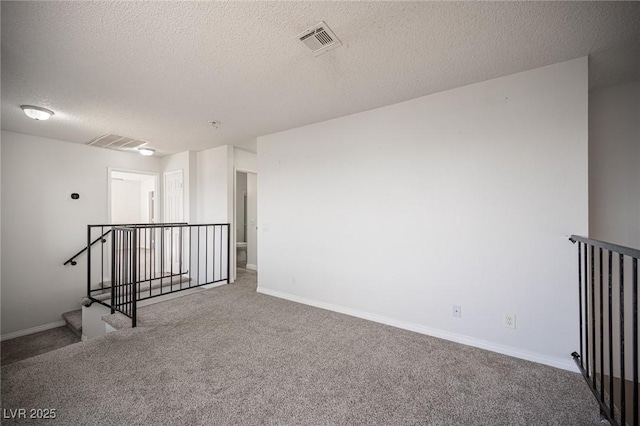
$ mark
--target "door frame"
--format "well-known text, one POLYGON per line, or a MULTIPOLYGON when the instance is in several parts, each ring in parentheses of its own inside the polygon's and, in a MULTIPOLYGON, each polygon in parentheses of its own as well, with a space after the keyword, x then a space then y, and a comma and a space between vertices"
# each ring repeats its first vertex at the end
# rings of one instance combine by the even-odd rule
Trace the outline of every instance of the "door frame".
MULTIPOLYGON (((258 175, 257 171, 242 168, 234 167, 233 178, 233 211, 231 223, 232 232, 231 253, 230 252, 231 257, 233 276, 233 281, 235 281, 237 276, 237 265, 236 256, 237 250, 236 246, 237 242, 236 227, 237 203, 237 173, 253 174, 258 175)), ((247 257, 248 255, 248 246, 247 248, 247 257)), ((257 219, 257 213, 256 218, 257 219)), ((257 251, 257 245, 256 248, 257 251)))

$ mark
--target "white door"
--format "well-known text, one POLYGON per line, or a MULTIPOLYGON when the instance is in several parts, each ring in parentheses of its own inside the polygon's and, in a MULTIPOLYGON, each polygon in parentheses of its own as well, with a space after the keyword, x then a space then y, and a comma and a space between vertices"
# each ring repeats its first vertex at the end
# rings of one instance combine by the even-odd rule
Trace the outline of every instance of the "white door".
MULTIPOLYGON (((164 174, 164 223, 180 223, 184 221, 183 184, 183 173, 180 169, 179 171, 168 172, 164 174)), ((185 272, 186 266, 184 263, 186 246, 183 240, 183 235, 184 229, 179 227, 166 228, 163 232, 163 239, 165 273, 181 274, 185 272)))

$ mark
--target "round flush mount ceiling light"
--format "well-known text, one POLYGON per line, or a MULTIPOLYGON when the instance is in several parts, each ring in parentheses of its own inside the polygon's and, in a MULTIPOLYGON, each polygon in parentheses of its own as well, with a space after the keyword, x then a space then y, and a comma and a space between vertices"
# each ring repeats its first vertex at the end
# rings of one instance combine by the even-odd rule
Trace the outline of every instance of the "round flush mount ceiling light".
POLYGON ((21 107, 25 114, 30 118, 36 120, 48 120, 54 113, 54 112, 45 108, 35 106, 27 105, 22 105, 21 107))
POLYGON ((150 156, 154 155, 155 151, 154 149, 148 148, 139 148, 138 151, 141 155, 146 156, 150 156))

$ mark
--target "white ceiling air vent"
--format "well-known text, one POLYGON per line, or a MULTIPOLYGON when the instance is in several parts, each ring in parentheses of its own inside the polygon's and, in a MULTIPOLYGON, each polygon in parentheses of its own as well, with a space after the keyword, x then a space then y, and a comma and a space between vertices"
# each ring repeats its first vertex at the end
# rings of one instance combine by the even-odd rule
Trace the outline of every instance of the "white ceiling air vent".
POLYGON ((98 137, 97 137, 86 143, 86 144, 91 146, 116 150, 129 152, 133 151, 137 151, 137 149, 150 143, 147 141, 107 133, 98 137))
POLYGON ((336 36, 326 24, 324 21, 307 30, 297 35, 297 38, 313 51, 314 55, 318 56, 330 50, 342 45, 341 41, 336 36))

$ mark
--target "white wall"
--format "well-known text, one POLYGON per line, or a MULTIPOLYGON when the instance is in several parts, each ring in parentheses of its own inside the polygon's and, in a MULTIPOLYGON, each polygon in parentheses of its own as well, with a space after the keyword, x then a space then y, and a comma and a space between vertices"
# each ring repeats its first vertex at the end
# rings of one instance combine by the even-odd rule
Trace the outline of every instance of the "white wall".
POLYGON ((589 237, 640 249, 640 81, 590 93, 589 104, 589 237))
POLYGON ((238 148, 234 146, 234 164, 237 169, 247 172, 257 172, 257 156, 255 153, 246 151, 238 148))
POLYGON ((563 368, 574 369, 570 353, 578 348, 576 248, 566 239, 571 233, 584 234, 588 227, 587 169, 588 131, 587 58, 582 58, 428 96, 399 104, 258 138, 258 207, 260 218, 258 252, 260 260, 259 291, 340 311, 563 368), (503 327, 503 314, 517 314, 517 330, 503 327), (462 318, 452 318, 452 305, 462 305, 462 318))
MULTIPOLYGON (((150 193, 155 192, 154 196, 157 196, 156 183, 155 177, 150 177, 152 178, 140 181, 140 193, 139 197, 140 207, 141 221, 144 223, 151 223, 150 212, 150 193)), ((157 220, 157 206, 156 208, 156 218, 157 220)))
POLYGON ((142 219, 141 200, 141 186, 139 181, 132 181, 117 179, 112 179, 111 184, 111 222, 115 224, 128 224, 141 223, 146 222, 142 219))
POLYGON ((108 167, 157 172, 161 169, 159 159, 16 133, 2 131, 2 217, 2 303, 1 310, 3 335, 59 321, 63 312, 79 308, 79 301, 86 291, 86 257, 80 258, 77 266, 63 266, 63 262, 86 244, 86 224, 107 222, 108 167), (72 200, 69 195, 74 192, 81 194, 79 200, 72 200))
POLYGON ((198 221, 203 224, 208 223, 227 223, 231 221, 233 214, 233 150, 231 146, 223 146, 203 151, 197 153, 197 191, 198 221))
MULTIPOLYGON (((233 229, 234 197, 233 189, 234 175, 234 152, 233 147, 227 145, 203 151, 197 153, 197 192, 198 224, 217 224, 230 223, 230 229, 233 229)), ((232 257, 229 261, 231 265, 235 265, 235 249, 228 254, 232 257)), ((228 281, 233 282, 233 267, 231 273, 225 276, 232 278, 228 281)), ((233 232, 231 232, 231 247, 234 247, 233 232)), ((216 244, 215 252, 220 252, 221 248, 216 244)), ((223 264, 226 265, 226 256, 223 260, 223 264)), ((226 232, 222 238, 226 239, 226 232)))

